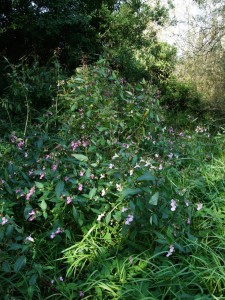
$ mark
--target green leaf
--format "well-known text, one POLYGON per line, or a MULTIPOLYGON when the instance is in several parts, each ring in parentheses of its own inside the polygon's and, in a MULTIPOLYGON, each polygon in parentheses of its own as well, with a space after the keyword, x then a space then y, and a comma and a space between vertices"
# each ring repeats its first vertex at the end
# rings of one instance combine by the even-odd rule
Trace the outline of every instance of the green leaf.
POLYGON ((151 198, 149 201, 149 204, 153 205, 157 205, 158 204, 159 192, 156 192, 151 198))
POLYGON ((74 205, 72 210, 73 216, 76 222, 78 222, 78 219, 79 217, 77 209, 75 207, 74 205))
POLYGON ((59 198, 61 195, 64 189, 64 182, 63 181, 59 181, 56 186, 55 191, 57 197, 59 198))
POLYGON ((96 194, 97 189, 96 188, 92 188, 89 193, 89 198, 92 199, 96 194))
POLYGON ((35 182, 36 187, 40 189, 43 189, 44 187, 43 183, 39 182, 35 182))
POLYGON ((106 219, 106 224, 110 224, 109 223, 111 219, 111 213, 110 211, 107 215, 105 221, 106 219))
POLYGON ((45 201, 46 200, 42 200, 41 204, 40 205, 40 206, 42 210, 42 211, 46 211, 47 207, 47 205, 45 201))
POLYGON ((20 269, 26 265, 26 258, 23 254, 23 256, 20 256, 16 261, 14 265, 14 272, 18 272, 20 269))
POLYGON ((88 157, 84 155, 80 154, 73 154, 71 155, 77 159, 77 160, 82 161, 88 161, 88 157))
POLYGON ((129 196, 138 194, 142 192, 143 191, 139 188, 134 189, 130 188, 126 188, 128 189, 124 189, 122 192, 122 198, 125 198, 129 196))
POLYGON ((32 286, 36 284, 38 276, 38 274, 34 274, 30 277, 29 281, 29 285, 32 286))
POLYGON ((142 175, 136 179, 138 180, 136 181, 155 181, 155 176, 153 175, 148 171, 142 175))
POLYGON ((11 272, 11 269, 10 265, 8 261, 4 261, 2 264, 2 270, 7 273, 11 272))

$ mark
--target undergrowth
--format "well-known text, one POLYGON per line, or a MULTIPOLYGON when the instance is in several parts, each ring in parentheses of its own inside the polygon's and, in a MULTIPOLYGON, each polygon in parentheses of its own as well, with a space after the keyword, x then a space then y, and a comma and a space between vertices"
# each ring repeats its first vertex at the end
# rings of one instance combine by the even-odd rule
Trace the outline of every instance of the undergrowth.
POLYGON ((199 119, 186 116, 179 124, 165 117, 166 111, 160 107, 160 96, 156 89, 144 81, 131 86, 102 60, 94 66, 80 68, 69 80, 60 82, 58 92, 53 105, 28 126, 24 136, 24 126, 16 128, 14 123, 11 130, 1 135, 0 154, 0 223, 1 259, 0 292, 4 299, 172 299, 222 299, 225 292, 225 271, 223 259, 225 246, 224 231, 224 204, 225 199, 224 168, 224 130, 200 123, 199 119))

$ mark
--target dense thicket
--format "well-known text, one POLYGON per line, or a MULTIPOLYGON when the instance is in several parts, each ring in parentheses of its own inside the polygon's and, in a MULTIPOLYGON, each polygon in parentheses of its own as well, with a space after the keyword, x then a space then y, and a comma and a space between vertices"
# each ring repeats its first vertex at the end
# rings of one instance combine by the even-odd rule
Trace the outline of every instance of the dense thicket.
POLYGON ((10 110, 21 111, 27 108, 27 103, 30 102, 30 107, 37 108, 52 105, 52 98, 56 95, 58 82, 62 71, 71 73, 77 66, 97 61, 101 55, 107 59, 113 68, 119 70, 128 81, 136 81, 144 78, 156 83, 167 78, 173 69, 176 52, 174 48, 158 41, 157 36, 157 30, 168 20, 168 9, 160 5, 160 2, 151 1, 147 4, 140 0, 118 1, 114 0, 84 1, 63 0, 49 1, 31 1, 20 0, 16 1, 0 1, 0 21, 1 25, 0 38, 0 47, 1 59, 0 63, 1 73, 0 88, 1 106, 6 110, 8 115, 10 110))

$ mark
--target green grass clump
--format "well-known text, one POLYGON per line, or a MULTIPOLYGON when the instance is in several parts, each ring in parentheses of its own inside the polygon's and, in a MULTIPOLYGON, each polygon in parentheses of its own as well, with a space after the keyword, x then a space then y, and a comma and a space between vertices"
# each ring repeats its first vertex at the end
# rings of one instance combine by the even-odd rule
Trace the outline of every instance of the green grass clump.
POLYGON ((78 69, 76 74, 61 86, 53 106, 39 116, 34 124, 28 126, 24 137, 23 128, 2 134, 0 149, 0 227, 1 259, 0 291, 4 299, 176 299, 221 299, 225 293, 224 268, 223 260, 225 243, 224 236, 224 148, 223 129, 212 130, 209 124, 202 124, 190 116, 178 124, 165 118, 166 111, 162 109, 155 89, 145 81, 130 86, 102 60, 97 65, 78 69))

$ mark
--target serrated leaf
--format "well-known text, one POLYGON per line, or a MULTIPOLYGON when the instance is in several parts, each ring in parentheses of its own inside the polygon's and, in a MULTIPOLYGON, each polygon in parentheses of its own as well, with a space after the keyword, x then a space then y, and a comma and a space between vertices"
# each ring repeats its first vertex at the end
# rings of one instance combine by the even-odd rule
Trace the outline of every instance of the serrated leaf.
POLYGON ((88 161, 88 157, 84 155, 80 154, 72 154, 73 157, 80 161, 88 161))
POLYGON ((14 272, 18 272, 20 269, 26 265, 26 258, 23 254, 23 256, 20 256, 16 261, 14 265, 14 272))
POLYGON ((156 192, 151 198, 149 201, 149 204, 153 205, 157 205, 158 204, 159 192, 156 192))
POLYGON ((142 175, 136 179, 138 180, 136 181, 155 181, 155 176, 153 175, 148 171, 142 175))
POLYGON ((96 194, 97 189, 96 188, 92 188, 89 193, 89 198, 92 199, 96 194))
POLYGON ((64 189, 64 182, 63 181, 59 181, 56 186, 55 191, 57 197, 59 198, 61 195, 64 189))

